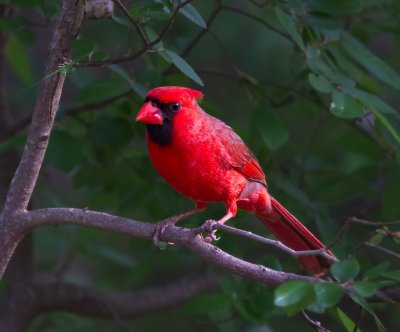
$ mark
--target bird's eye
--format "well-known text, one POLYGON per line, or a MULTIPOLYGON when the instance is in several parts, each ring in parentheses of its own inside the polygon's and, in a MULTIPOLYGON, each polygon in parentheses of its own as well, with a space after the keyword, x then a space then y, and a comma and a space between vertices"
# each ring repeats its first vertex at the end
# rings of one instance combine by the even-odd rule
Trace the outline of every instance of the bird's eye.
POLYGON ((178 102, 173 102, 175 103, 170 103, 169 106, 169 110, 172 112, 178 112, 180 110, 181 106, 182 105, 178 102))
POLYGON ((152 99, 151 102, 152 106, 158 108, 160 108, 160 103, 156 100, 152 99))

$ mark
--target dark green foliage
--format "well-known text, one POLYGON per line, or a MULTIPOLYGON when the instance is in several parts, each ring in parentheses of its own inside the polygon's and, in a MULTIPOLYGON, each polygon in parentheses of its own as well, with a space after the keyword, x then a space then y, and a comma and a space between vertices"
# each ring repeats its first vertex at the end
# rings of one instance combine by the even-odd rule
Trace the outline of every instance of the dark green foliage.
MULTIPOLYGON (((358 331, 385 331, 394 331, 399 325, 397 314, 389 303, 368 303, 377 293, 400 284, 399 258, 367 245, 381 246, 399 255, 399 225, 375 226, 353 225, 337 240, 338 233, 350 216, 383 222, 400 219, 400 122, 399 111, 400 7, 397 0, 310 0, 264 1, 224 1, 217 14, 215 1, 195 1, 179 10, 168 33, 164 34, 177 1, 146 1, 124 2, 133 18, 138 21, 143 31, 142 37, 121 10, 116 10, 112 18, 88 21, 73 44, 72 59, 57 70, 67 74, 67 83, 33 203, 34 207, 68 206, 95 209, 153 223, 191 207, 192 203, 171 189, 154 170, 147 156, 144 127, 134 123, 134 118, 149 88, 162 85, 183 85, 202 90, 206 94, 201 106, 233 127, 249 145, 265 171, 270 192, 326 243, 336 240, 332 249, 341 261, 330 267, 330 282, 317 284, 293 280, 274 289, 226 273, 220 280, 220 289, 214 293, 197 295, 178 308, 126 322, 134 331, 174 331, 265 331, 311 331, 300 312, 304 310, 331 331, 354 331, 359 306, 363 311, 358 331), (105 60, 104 66, 85 68, 84 63, 105 60), (129 61, 116 61, 123 55, 138 53, 129 61), (347 300, 340 283, 346 283, 347 300), (216 15, 212 23, 206 22, 212 14, 216 15), (146 48, 142 39, 154 44, 146 48)), ((162 251, 145 241, 70 226, 38 230, 35 234, 35 270, 54 274, 64 280, 107 291, 127 292, 149 286, 160 285, 186 275, 200 275, 211 268, 202 259, 178 246, 168 246, 162 251)), ((0 19, 0 30, 10 34, 5 51, 10 79, 6 88, 13 118, 18 119, 30 115, 37 92, 46 55, 45 43, 49 36, 60 1, 16 0, 12 3, 19 8, 13 20, 0 19)), ((302 273, 294 259, 283 253, 250 240, 219 232, 222 237, 217 246, 238 257, 282 271, 302 273)), ((55 312, 37 319, 29 331, 120 331, 119 318, 109 322, 55 312)), ((208 218, 219 218, 224 212, 224 206, 210 205, 206 211, 181 222, 182 226, 195 227, 208 218)), ((230 224, 268 237, 268 232, 253 217, 242 213, 230 224)), ((0 155, 24 146, 26 135, 20 132, 0 142, 0 155)))

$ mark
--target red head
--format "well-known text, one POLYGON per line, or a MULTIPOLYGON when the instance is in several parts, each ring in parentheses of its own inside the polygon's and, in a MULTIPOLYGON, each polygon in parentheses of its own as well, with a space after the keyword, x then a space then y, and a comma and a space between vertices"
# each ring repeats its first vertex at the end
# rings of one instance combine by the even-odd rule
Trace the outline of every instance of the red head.
POLYGON ((136 121, 143 122, 147 124, 162 125, 165 118, 172 116, 171 114, 178 112, 182 108, 194 107, 197 99, 202 98, 203 94, 199 91, 184 87, 174 86, 157 87, 149 91, 146 97, 145 103, 140 110, 136 117, 136 121))

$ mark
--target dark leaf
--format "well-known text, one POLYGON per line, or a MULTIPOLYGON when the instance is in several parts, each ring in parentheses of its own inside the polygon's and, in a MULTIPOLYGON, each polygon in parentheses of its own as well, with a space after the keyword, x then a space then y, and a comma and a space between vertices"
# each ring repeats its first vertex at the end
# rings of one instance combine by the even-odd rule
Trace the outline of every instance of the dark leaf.
POLYGON ((170 50, 163 50, 163 51, 159 53, 164 57, 164 59, 170 63, 172 63, 183 73, 198 84, 202 86, 204 86, 204 84, 201 79, 189 64, 182 58, 177 54, 174 52, 170 50))
POLYGON ((382 60, 375 55, 369 50, 357 39, 349 33, 343 30, 342 35, 342 44, 350 56, 352 56, 354 60, 360 63, 367 70, 387 84, 399 90, 400 90, 400 75, 389 66, 382 60))
POLYGON ((194 23, 204 29, 207 28, 207 24, 206 23, 200 14, 194 6, 189 3, 180 9, 180 13, 181 13, 187 18, 194 23))
POLYGON ((360 332, 362 331, 358 328, 357 327, 356 331, 354 330, 355 326, 355 323, 351 320, 349 316, 343 312, 340 308, 337 308, 337 313, 340 320, 346 329, 347 332, 360 332))
POLYGON ((275 6, 275 14, 277 18, 281 25, 285 28, 286 32, 290 35, 299 48, 305 51, 306 47, 305 46, 301 36, 294 21, 294 18, 285 13, 279 6, 275 6))
POLYGON ((378 287, 378 286, 375 282, 361 281, 357 281, 359 282, 354 282, 352 285, 353 289, 355 290, 357 294, 363 297, 369 297, 373 295, 376 291, 378 287))
POLYGON ((357 276, 360 270, 360 267, 358 261, 354 259, 345 259, 340 261, 333 264, 330 269, 331 273, 336 277, 342 281, 346 281, 352 279, 357 276))
POLYGON ((332 96, 332 100, 330 108, 331 113, 338 117, 343 118, 349 118, 349 119, 362 116, 364 112, 364 106, 358 101, 352 98, 352 97, 337 90, 334 90, 332 96))
POLYGON ((279 307, 284 307, 286 312, 291 315, 303 309, 315 300, 315 296, 313 288, 311 284, 303 281, 290 281, 284 283, 278 287, 275 291, 275 295, 274 300, 275 305, 279 307))
POLYGON ((390 264, 390 262, 386 262, 388 261, 384 262, 383 262, 371 268, 364 273, 364 278, 368 279, 368 280, 377 278, 378 277, 389 268, 390 264))

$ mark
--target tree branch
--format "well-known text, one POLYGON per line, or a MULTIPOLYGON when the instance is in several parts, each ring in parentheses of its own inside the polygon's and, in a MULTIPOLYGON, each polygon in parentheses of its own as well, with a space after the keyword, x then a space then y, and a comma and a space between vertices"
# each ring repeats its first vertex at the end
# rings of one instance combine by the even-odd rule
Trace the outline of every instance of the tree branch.
POLYGON ((216 6, 214 10, 212 12, 206 23, 207 27, 207 28, 201 30, 190 43, 185 48, 182 52, 180 57, 185 57, 193 48, 205 34, 209 29, 211 25, 217 16, 221 9, 221 0, 216 0, 216 6))
MULTIPOLYGON (((285 252, 294 257, 308 256, 319 255, 323 257, 332 262, 338 262, 337 258, 328 254, 326 248, 319 249, 313 250, 307 250, 297 251, 290 248, 285 245, 279 241, 266 238, 248 231, 232 227, 225 224, 216 223, 214 228, 233 234, 249 238, 254 240, 274 247, 280 250, 285 252)), ((204 226, 197 229, 199 233, 204 232, 204 226)))
POLYGON ((114 11, 114 2, 111 0, 85 0, 85 18, 89 19, 93 19, 108 18, 112 16, 114 11))
MULTIPOLYGON (((85 226, 111 232, 115 232, 143 239, 152 240, 156 230, 156 225, 137 221, 100 212, 70 208, 55 208, 53 209, 42 209, 24 213, 17 216, 16 223, 19 227, 18 232, 23 234, 41 226, 54 226, 72 224, 85 226)), ((205 242, 199 234, 197 229, 189 229, 169 226, 160 237, 162 241, 175 243, 185 246, 209 262, 236 274, 268 285, 278 285, 285 281, 292 280, 305 280, 311 282, 324 282, 320 278, 304 276, 291 273, 280 272, 263 266, 251 263, 233 256, 225 252, 213 245, 205 242)))
MULTIPOLYGON (((105 107, 123 98, 133 95, 135 93, 130 89, 116 96, 112 97, 102 100, 89 103, 80 104, 63 108, 59 115, 76 115, 80 113, 92 110, 97 110, 105 107)), ((22 130, 27 126, 28 126, 31 120, 31 116, 29 115, 19 121, 10 128, 4 133, 5 139, 9 138, 18 132, 22 130)))
POLYGON ((35 280, 26 284, 18 291, 20 296, 15 296, 8 302, 3 302, 0 311, 1 331, 14 332, 22 332, 36 316, 47 312, 62 310, 68 312, 92 317, 109 318, 119 321, 126 318, 132 318, 178 307, 188 299, 200 293, 215 291, 218 287, 217 275, 205 274, 182 278, 164 285, 144 288, 136 291, 123 293, 105 293, 97 290, 63 282, 47 280, 35 280))
MULTIPOLYGON (((240 276, 262 283, 269 286, 276 286, 286 281, 293 280, 304 280, 312 283, 321 282, 329 282, 320 278, 300 275, 292 273, 277 271, 258 264, 251 263, 236 257, 205 241, 199 233, 199 228, 190 229, 177 227, 171 225, 166 228, 164 232, 160 236, 160 240, 181 245, 191 250, 200 256, 206 261, 240 276)), ((33 230, 39 227, 48 226, 56 226, 73 224, 97 229, 110 232, 114 232, 146 240, 152 241, 158 224, 152 224, 138 221, 105 213, 82 209, 68 208, 51 208, 49 209, 42 209, 26 212, 17 216, 16 224, 20 226, 18 232, 24 234, 33 230)), ((399 292, 394 293, 394 299, 391 298, 391 289, 380 292, 375 297, 376 301, 387 301, 391 300, 396 301, 399 296, 399 292)), ((343 286, 345 293, 349 293, 352 288, 345 284, 343 286)))
POLYGON ((400 254, 398 253, 383 247, 372 243, 366 242, 365 241, 364 245, 368 247, 374 248, 383 252, 387 254, 397 258, 400 259, 400 254))
POLYGON ((369 226, 380 227, 385 226, 396 225, 400 225, 400 221, 381 222, 374 222, 362 219, 355 217, 351 217, 347 219, 350 223, 354 223, 369 226))
POLYGON ((62 5, 58 21, 50 48, 47 62, 44 74, 45 78, 42 83, 34 110, 29 136, 19 165, 12 180, 7 196, 0 222, 2 229, 0 236, 0 244, 3 252, 0 258, 0 276, 4 274, 4 269, 10 258, 22 235, 14 232, 14 216, 24 212, 27 208, 30 199, 41 167, 59 102, 65 78, 65 74, 59 71, 59 68, 69 61, 70 44, 80 29, 84 15, 84 0, 65 0, 62 5))
POLYGON ((293 38, 292 40, 291 36, 275 27, 268 22, 264 20, 259 17, 247 12, 237 8, 223 5, 225 6, 221 6, 221 9, 224 10, 232 12, 249 18, 255 21, 260 23, 265 26, 270 30, 280 35, 292 43, 293 43, 293 38))
POLYGON ((109 294, 67 283, 47 283, 35 287, 38 294, 40 294, 38 305, 42 307, 42 311, 62 310, 82 315, 97 317, 107 317, 130 318, 144 315, 168 309, 178 306, 188 299, 199 293, 214 291, 218 288, 218 282, 216 276, 208 275, 201 275, 196 277, 184 278, 165 285, 143 289, 134 292, 109 294))
POLYGON ((73 66, 77 68, 80 67, 95 67, 102 66, 130 61, 136 59, 144 53, 148 51, 154 46, 160 42, 167 34, 170 30, 172 26, 176 16, 181 8, 185 6, 193 0, 187 0, 180 3, 173 10, 171 14, 170 18, 158 37, 154 41, 150 42, 143 48, 135 52, 127 54, 123 56, 108 59, 100 61, 77 62, 73 66))
POLYGON ((130 13, 124 5, 120 0, 113 0, 121 9, 124 13, 125 15, 128 19, 133 25, 137 31, 144 45, 148 46, 149 44, 149 42, 143 30, 138 22, 134 20, 130 13))
POLYGON ((76 0, 72 1, 65 0, 63 4, 55 34, 52 41, 44 76, 48 77, 43 81, 34 111, 31 128, 22 158, 11 184, 8 194, 3 214, 3 217, 26 210, 29 201, 36 182, 47 146, 52 126, 59 102, 65 78, 65 74, 58 71, 59 67, 65 64, 69 59, 70 44, 78 32, 82 22, 84 13, 83 0, 76 0))

